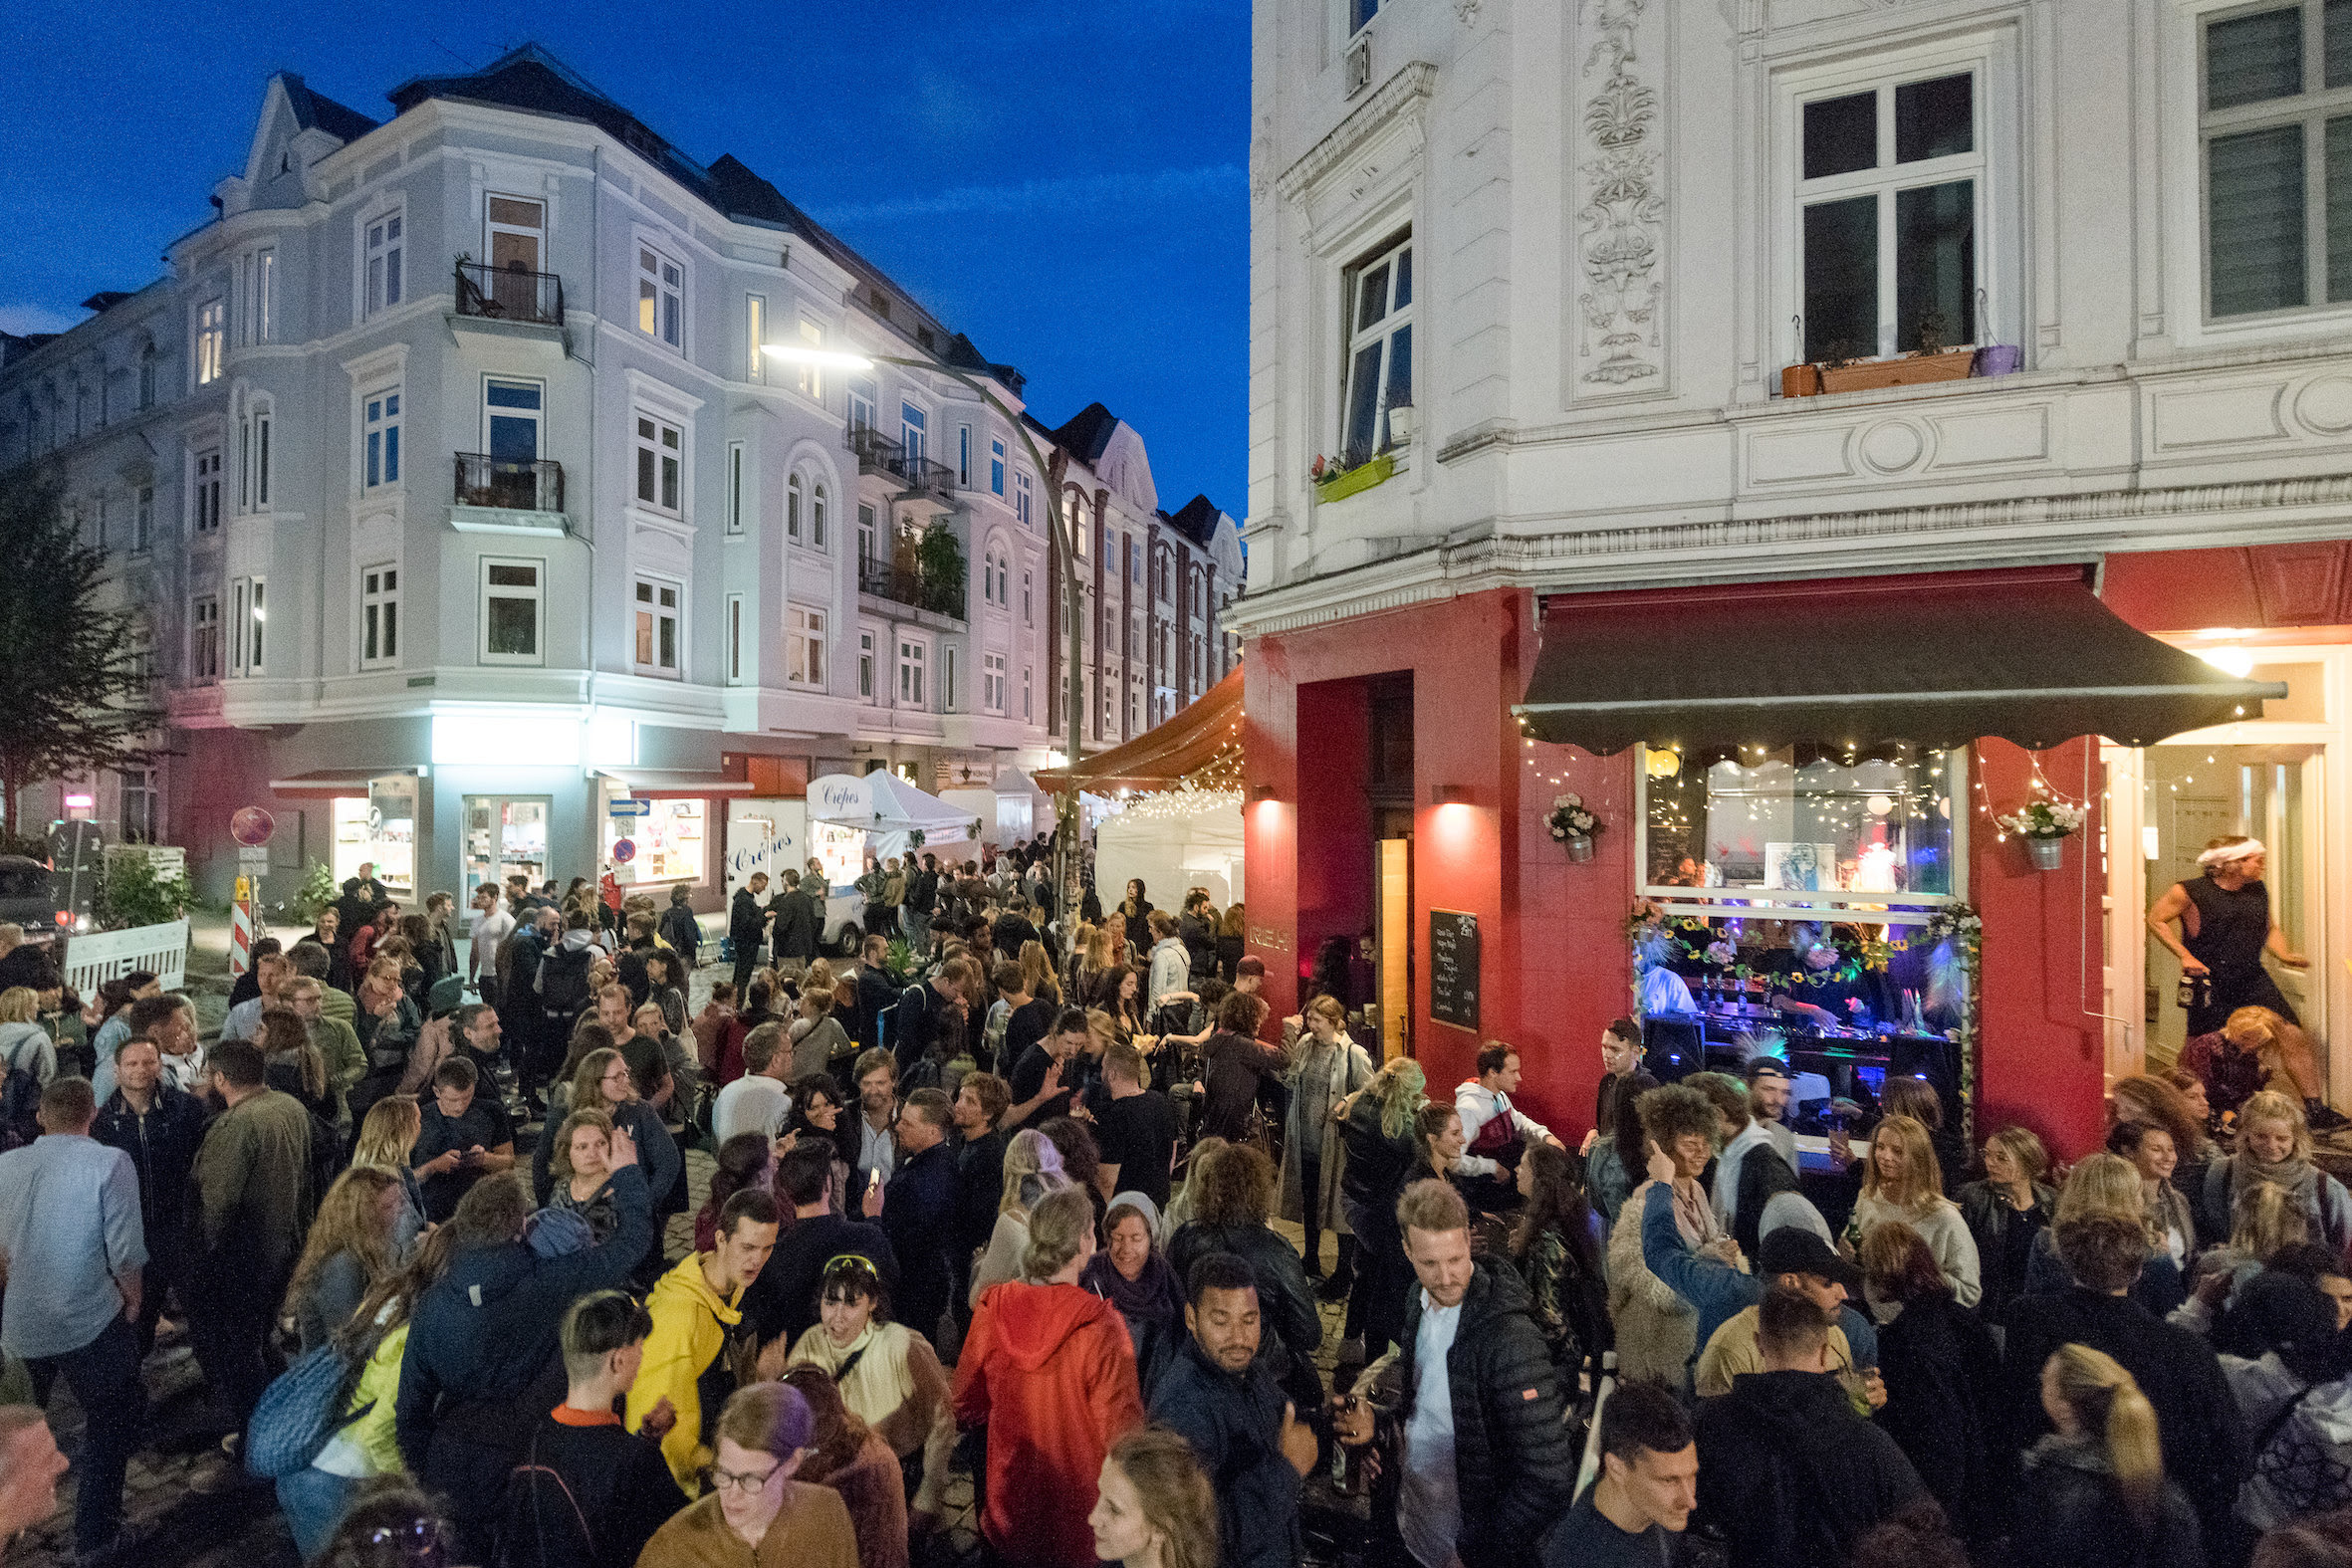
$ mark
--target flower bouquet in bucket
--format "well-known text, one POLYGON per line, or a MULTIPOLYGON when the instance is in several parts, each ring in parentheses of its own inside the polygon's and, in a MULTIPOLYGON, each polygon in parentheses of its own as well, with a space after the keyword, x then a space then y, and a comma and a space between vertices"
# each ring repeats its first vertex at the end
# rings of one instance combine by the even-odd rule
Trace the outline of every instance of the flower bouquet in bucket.
POLYGON ((2039 870, 2056 870, 2061 864, 2063 840, 2081 830, 2088 817, 2088 806, 2045 798, 2033 800, 2012 811, 1995 816, 1998 824, 2024 839, 2035 868, 2039 870))
POLYGON ((1571 862, 1588 862, 1593 856, 1593 837, 1602 827, 1600 820, 1574 792, 1556 796, 1546 820, 1551 837, 1565 844, 1571 862))

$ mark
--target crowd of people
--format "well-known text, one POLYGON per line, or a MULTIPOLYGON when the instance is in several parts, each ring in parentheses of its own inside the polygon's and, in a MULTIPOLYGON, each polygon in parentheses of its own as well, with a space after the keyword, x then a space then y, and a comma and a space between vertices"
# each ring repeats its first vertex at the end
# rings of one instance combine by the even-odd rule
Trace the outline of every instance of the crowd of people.
POLYGON ((964 864, 877 865, 856 956, 819 953, 827 879, 816 865, 736 894, 721 961, 688 907, 516 881, 477 895, 462 968, 449 898, 409 916, 362 875, 299 942, 258 946, 215 1038, 147 976, 113 982, 86 1008, 0 938, 1 1103, 31 1103, 29 1126, 0 1128, 0 1536, 47 1518, 64 1461, 39 1413, 62 1381, 82 1413, 73 1519, 78 1563, 141 1562, 154 1545, 122 1521, 125 1466, 158 1434, 140 1369, 164 1335, 191 1346, 220 1440, 191 1484, 273 1497, 304 1563, 911 1566, 940 1560, 951 1476, 968 1472, 982 1550, 1005 1565, 1276 1568, 1352 1556, 1397 1568, 1988 1563, 2295 1568, 2352 1561, 2352 1197, 2318 1166, 2278 1022, 2232 1014, 2177 1076, 2121 1079, 2107 1143, 2061 1172, 2021 1126, 1974 1142, 1922 1081, 1886 1082, 1865 1142, 1834 1141, 1830 1172, 1801 1168, 1781 1063, 1656 1083, 1631 1020, 1609 1026, 1590 1130, 1573 1147, 1521 1107, 1522 1053, 1492 1041, 1449 1094, 1411 1057, 1367 1052, 1355 944, 1318 951, 1295 1015, 1272 1018, 1241 911, 1192 888, 1171 916, 1137 884, 1056 919, 1043 844, 964 864), (685 1150, 709 1151, 708 1199, 690 1219, 685 1150), (734 966, 696 1009, 687 995, 706 960, 734 966))

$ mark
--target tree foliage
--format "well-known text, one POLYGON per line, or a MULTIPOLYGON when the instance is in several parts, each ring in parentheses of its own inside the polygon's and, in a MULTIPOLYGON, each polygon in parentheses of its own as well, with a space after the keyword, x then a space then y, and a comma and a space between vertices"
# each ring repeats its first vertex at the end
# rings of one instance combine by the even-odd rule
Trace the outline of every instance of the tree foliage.
POLYGON ((164 715, 152 705, 130 609, 104 609, 106 553, 83 542, 63 511, 59 479, 52 473, 22 468, 0 478, 0 539, 8 543, 6 569, 0 571, 0 669, 6 672, 5 696, 0 698, 0 829, 15 831, 21 791, 46 780, 151 763, 164 715))

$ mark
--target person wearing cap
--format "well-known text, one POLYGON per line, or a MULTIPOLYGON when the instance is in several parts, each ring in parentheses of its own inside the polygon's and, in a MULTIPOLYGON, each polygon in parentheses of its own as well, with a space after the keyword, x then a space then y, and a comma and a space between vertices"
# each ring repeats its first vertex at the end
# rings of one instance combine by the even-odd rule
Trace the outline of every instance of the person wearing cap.
MULTIPOLYGON (((1858 1381, 1867 1391, 1870 1409, 1885 1404, 1885 1391, 1874 1366, 1856 1360, 1844 1323, 1853 1318, 1860 1329, 1865 1323, 1849 1302, 1862 1296, 1862 1274, 1816 1234, 1800 1227, 1787 1226, 1763 1237, 1754 1280, 1759 1300, 1764 1290, 1778 1286, 1796 1290, 1819 1308, 1828 1327, 1827 1348, 1828 1370, 1853 1388, 1858 1381)), ((1695 1390, 1702 1399, 1729 1393, 1737 1376, 1765 1370, 1758 1343, 1759 1307, 1750 1304, 1725 1321, 1705 1343, 1696 1365, 1695 1390)))
POLYGON ((1823 1310, 1845 1339, 1849 1365, 1868 1368, 1876 1363, 1877 1335, 1865 1316, 1842 1302, 1860 1291, 1860 1274, 1834 1251, 1823 1232, 1803 1224, 1786 1224, 1762 1234, 1757 1254, 1757 1272, 1752 1275, 1686 1243, 1675 1222, 1671 1157, 1653 1151, 1649 1169, 1651 1180, 1639 1191, 1643 1263, 1652 1273, 1698 1309, 1697 1343, 1703 1350, 1712 1348, 1717 1333, 1733 1318, 1758 1304, 1764 1292, 1785 1275, 1813 1276, 1838 1293, 1836 1311, 1823 1310))

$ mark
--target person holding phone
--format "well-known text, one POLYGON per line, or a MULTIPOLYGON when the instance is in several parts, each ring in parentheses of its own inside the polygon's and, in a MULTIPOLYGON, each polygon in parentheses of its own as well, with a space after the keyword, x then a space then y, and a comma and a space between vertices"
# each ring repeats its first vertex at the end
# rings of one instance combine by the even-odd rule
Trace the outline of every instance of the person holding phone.
POLYGON ((421 1185, 428 1219, 441 1224, 452 1218, 459 1202, 483 1177, 512 1169, 515 1163, 512 1121, 497 1096, 477 1095, 478 1075, 474 1064, 463 1056, 450 1056, 434 1070, 432 1099, 421 1107, 422 1130, 411 1154, 411 1166, 421 1185))

